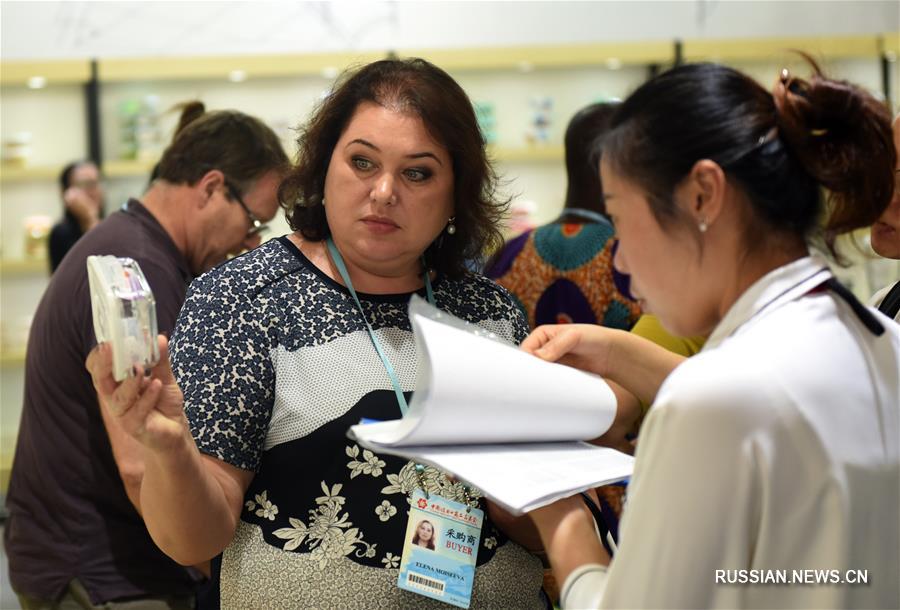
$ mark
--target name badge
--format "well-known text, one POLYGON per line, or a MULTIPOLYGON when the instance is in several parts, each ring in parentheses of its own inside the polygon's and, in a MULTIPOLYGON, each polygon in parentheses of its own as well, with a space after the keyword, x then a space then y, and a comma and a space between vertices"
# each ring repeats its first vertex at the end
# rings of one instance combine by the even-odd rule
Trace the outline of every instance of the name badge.
POLYGON ((463 608, 469 608, 474 580, 475 568, 484 512, 433 494, 426 498, 420 488, 413 493, 397 584, 400 588, 463 608))

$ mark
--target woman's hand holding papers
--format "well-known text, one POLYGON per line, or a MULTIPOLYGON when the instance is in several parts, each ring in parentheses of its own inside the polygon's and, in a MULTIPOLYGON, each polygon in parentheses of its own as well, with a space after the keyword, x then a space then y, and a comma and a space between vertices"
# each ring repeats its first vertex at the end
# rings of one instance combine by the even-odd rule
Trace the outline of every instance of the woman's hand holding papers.
POLYGON ((521 345, 521 349, 548 361, 564 364, 603 376, 615 394, 617 403, 615 420, 605 434, 591 442, 598 445, 610 447, 629 454, 633 454, 634 448, 630 440, 640 419, 641 413, 640 403, 632 393, 608 378, 610 368, 607 364, 611 347, 616 333, 623 332, 589 325, 545 325, 537 328, 521 345), (601 333, 592 333, 593 329, 601 330, 601 333))
POLYGON ((651 404, 662 382, 685 358, 643 338, 625 331, 584 324, 567 324, 563 325, 546 325, 538 327, 521 344, 521 349, 547 361, 556 362, 600 375, 608 381, 613 381, 645 403, 651 404))
POLYGON ((543 325, 536 328, 520 345, 521 349, 546 361, 557 362, 606 377, 610 374, 610 354, 616 334, 625 332, 592 325, 582 324, 563 324, 561 325, 543 325))

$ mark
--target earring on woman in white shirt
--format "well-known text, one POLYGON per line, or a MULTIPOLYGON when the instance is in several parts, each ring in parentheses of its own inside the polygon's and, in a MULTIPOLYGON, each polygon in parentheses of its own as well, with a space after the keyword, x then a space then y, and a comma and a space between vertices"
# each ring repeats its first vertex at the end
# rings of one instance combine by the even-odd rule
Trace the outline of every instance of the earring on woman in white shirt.
POLYGON ((698 225, 698 228, 701 233, 705 233, 707 231, 709 224, 708 226, 708 221, 704 218, 705 219, 701 219, 698 225))

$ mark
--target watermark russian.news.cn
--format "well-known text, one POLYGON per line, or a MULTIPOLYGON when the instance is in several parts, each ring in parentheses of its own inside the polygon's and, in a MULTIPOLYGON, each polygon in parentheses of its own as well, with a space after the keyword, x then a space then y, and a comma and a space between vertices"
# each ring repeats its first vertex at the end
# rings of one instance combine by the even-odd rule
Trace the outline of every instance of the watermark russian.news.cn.
POLYGON ((868 585, 868 570, 849 569, 845 570, 833 569, 716 569, 715 574, 715 584, 749 584, 824 585, 868 585))

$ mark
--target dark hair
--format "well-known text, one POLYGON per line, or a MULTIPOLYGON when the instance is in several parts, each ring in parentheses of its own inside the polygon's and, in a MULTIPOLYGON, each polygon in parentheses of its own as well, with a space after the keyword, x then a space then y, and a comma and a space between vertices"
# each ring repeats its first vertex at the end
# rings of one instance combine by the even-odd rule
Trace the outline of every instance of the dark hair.
POLYGON ((460 86, 445 72, 425 60, 414 58, 405 60, 391 59, 377 61, 343 75, 300 132, 297 163, 280 187, 279 199, 286 212, 290 226, 308 239, 318 241, 330 235, 322 203, 326 174, 334 148, 359 105, 364 102, 396 106, 421 118, 430 135, 447 149, 453 162, 456 233, 451 237, 442 235, 427 249, 426 258, 430 266, 453 277, 465 273, 465 261, 479 258, 502 243, 502 236, 498 228, 510 201, 497 198, 497 177, 486 156, 484 139, 480 131, 471 102, 460 86))
POLYGON ((594 103, 579 110, 569 122, 564 136, 567 177, 567 186, 565 208, 584 208, 604 212, 603 193, 598 171, 599 153, 597 146, 598 139, 604 135, 609 128, 612 116, 619 104, 615 103, 594 103))
POLYGON ((66 165, 61 172, 59 176, 59 182, 62 191, 66 191, 70 186, 71 188, 72 175, 77 168, 87 165, 94 165, 94 162, 90 160, 77 160, 66 165))
POLYGON ((889 113, 885 106, 863 90, 846 82, 828 80, 810 58, 805 56, 815 72, 809 82, 783 75, 773 95, 747 76, 731 68, 713 64, 690 64, 672 69, 645 83, 626 99, 613 118, 613 129, 603 141, 603 154, 614 168, 643 188, 654 214, 661 225, 688 220, 671 199, 674 189, 699 160, 710 159, 723 169, 728 179, 747 195, 752 206, 745 238, 748 248, 759 235, 786 234, 809 238, 825 212, 829 212, 823 223, 823 238, 833 255, 836 236, 874 223, 891 199, 895 161, 889 113), (825 208, 821 187, 829 191, 825 208))
POLYGON ((420 526, 424 523, 428 523, 432 528, 432 538, 428 541, 426 546, 431 550, 435 550, 435 546, 434 542, 435 536, 435 529, 433 524, 428 520, 421 520, 416 526, 414 535, 412 539, 412 544, 418 545, 420 539, 418 531, 420 526))
POLYGON ((180 111, 179 120, 173 134, 173 140, 183 131, 185 127, 203 115, 206 111, 205 104, 198 100, 191 100, 174 105, 169 111, 180 111))
POLYGON ((183 105, 182 113, 173 140, 154 169, 152 179, 161 179, 173 184, 194 184, 212 169, 220 169, 242 193, 250 190, 255 180, 271 170, 284 170, 290 164, 281 143, 275 133, 259 119, 234 110, 205 112, 201 102, 189 102, 183 105))
MULTIPOLYGON (((184 128, 193 121, 201 116, 205 113, 205 105, 198 100, 191 100, 174 106, 168 111, 179 110, 180 112, 179 120, 173 134, 173 141, 184 128)), ((148 186, 152 184, 159 176, 160 163, 158 160, 151 170, 148 182, 148 186)))

